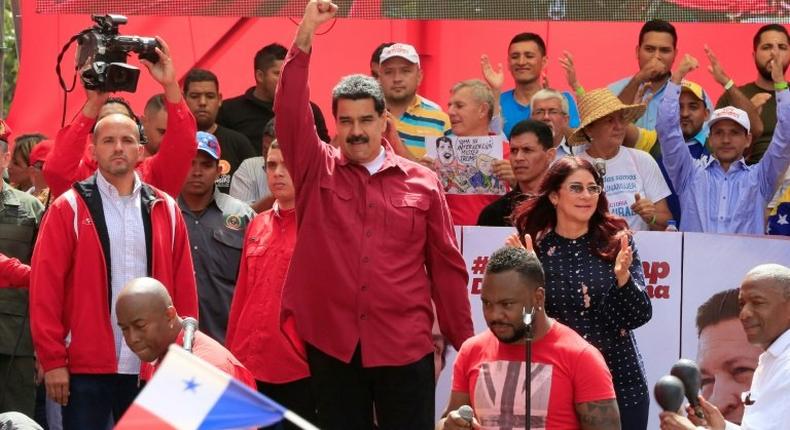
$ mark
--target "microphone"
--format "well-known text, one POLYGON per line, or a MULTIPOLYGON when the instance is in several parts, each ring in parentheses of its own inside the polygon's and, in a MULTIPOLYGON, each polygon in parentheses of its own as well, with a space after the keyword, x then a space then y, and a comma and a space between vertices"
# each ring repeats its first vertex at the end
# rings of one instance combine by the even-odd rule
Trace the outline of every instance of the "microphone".
POLYGON ((593 166, 598 172, 598 176, 602 177, 601 178, 601 183, 597 185, 599 185, 603 187, 603 177, 606 176, 606 162, 607 161, 602 158, 594 158, 593 161, 593 166))
POLYGON ((701 382, 701 378, 700 371, 697 365, 694 361, 687 359, 680 359, 671 369, 670 374, 681 380, 685 388, 685 395, 690 404, 694 409, 696 415, 700 418, 705 418, 700 404, 698 398, 701 382))
POLYGON ((665 375, 658 380, 654 387, 654 395, 657 402, 662 408, 664 411, 677 412, 683 404, 685 387, 682 381, 675 376, 669 375, 665 375))
POLYGON ((529 313, 528 311, 527 313, 526 308, 524 310, 523 319, 525 326, 530 327, 533 321, 533 318, 534 306, 529 313))
POLYGON ((187 317, 182 320, 182 325, 184 333, 183 340, 183 347, 187 352, 192 353, 192 349, 194 340, 195 333, 198 328, 198 322, 195 318, 187 317))
POLYGON ((468 405, 462 405, 458 410, 458 412, 459 416, 470 424, 472 423, 474 416, 474 412, 472 408, 468 405))

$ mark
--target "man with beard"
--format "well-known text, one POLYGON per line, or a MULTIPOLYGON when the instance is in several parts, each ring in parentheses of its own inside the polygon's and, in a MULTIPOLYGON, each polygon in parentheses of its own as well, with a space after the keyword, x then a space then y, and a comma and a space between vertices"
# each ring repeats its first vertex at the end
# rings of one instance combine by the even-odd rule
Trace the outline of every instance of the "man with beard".
MULTIPOLYGON (((512 166, 517 185, 514 189, 484 208, 478 217, 477 225, 486 226, 511 226, 510 217, 513 209, 521 202, 530 197, 538 194, 542 180, 551 163, 555 160, 556 150, 553 146, 552 130, 542 122, 531 120, 523 120, 512 129, 509 141, 510 152, 509 161, 512 166)), ((557 99, 547 99, 552 101, 557 99)))
MULTIPOLYGON (((777 65, 785 73, 790 63, 790 55, 786 55, 790 49, 790 37, 786 28, 778 24, 768 24, 760 28, 755 35, 753 41, 753 57, 756 69, 758 73, 755 80, 739 87, 758 109, 763 123, 763 132, 753 140, 751 150, 747 158, 747 164, 753 164, 758 162, 766 151, 773 136, 777 121, 776 108, 776 92, 771 72, 772 65, 775 59, 782 59, 777 65)), ((716 104, 717 109, 733 104, 729 93, 725 91, 716 104)), ((733 82, 729 81, 724 88, 732 86, 733 82)))
POLYGON ((398 136, 408 150, 408 154, 402 154, 413 160, 418 160, 426 154, 425 137, 435 137, 442 136, 450 127, 449 117, 437 104, 417 94, 417 90, 423 76, 418 53, 413 46, 402 43, 396 43, 383 49, 379 58, 378 79, 381 85, 387 105, 387 109, 394 119, 398 136))
MULTIPOLYGON (((512 128, 520 121, 531 118, 531 99, 543 86, 543 69, 547 65, 546 44, 540 36, 534 33, 520 33, 512 38, 508 47, 508 67, 516 85, 514 89, 502 93, 499 99, 499 103, 501 107, 501 114, 504 122, 503 131, 505 135, 509 135, 512 128)), ((577 127, 579 123, 579 116, 573 96, 567 92, 562 93, 569 106, 569 118, 571 127, 577 127)))
POLYGON ((436 174, 423 166, 396 155, 383 135, 386 127, 385 100, 379 83, 369 76, 354 75, 343 78, 333 90, 332 99, 339 149, 321 142, 315 127, 309 100, 308 76, 315 31, 335 17, 337 6, 326 0, 309 1, 281 74, 275 100, 277 140, 296 191, 297 237, 282 295, 283 321, 292 318, 299 336, 304 340, 318 411, 318 426, 327 430, 371 429, 375 420, 381 429, 428 429, 433 427, 435 400, 432 334, 433 300, 441 331, 457 349, 473 332, 467 289, 468 275, 455 239, 448 208, 436 174))
POLYGON ((222 157, 219 161, 220 173, 216 181, 218 189, 225 194, 229 193, 232 177, 235 172, 243 161, 256 155, 255 150, 246 136, 234 130, 219 125, 216 121, 217 115, 222 102, 222 96, 219 90, 219 84, 216 75, 207 70, 199 69, 191 69, 184 79, 183 89, 186 103, 196 119, 198 130, 210 133, 216 137, 220 144, 222 157))
POLYGON ((209 133, 198 131, 196 137, 198 150, 178 200, 178 204, 186 222, 196 278, 199 303, 199 325, 202 331, 224 345, 231 303, 237 279, 244 236, 247 226, 255 215, 254 211, 245 203, 226 194, 219 192, 216 181, 221 172, 222 155, 220 145, 215 137, 209 133))
POLYGON ((620 430, 620 419, 611 375, 600 352, 570 328, 547 316, 545 310, 545 282, 543 269, 534 252, 521 248, 505 247, 494 252, 488 262, 480 295, 484 317, 489 330, 470 338, 462 345, 454 364, 452 390, 448 406, 436 428, 447 430, 469 428, 498 430, 525 427, 525 343, 528 338, 533 342, 530 365, 531 385, 531 405, 528 418, 534 428, 620 430), (471 423, 462 418, 458 410, 462 405, 470 405, 475 413, 471 423), (525 324, 526 315, 530 315, 532 322, 529 329, 525 324))
MULTIPOLYGON (((641 29, 639 35, 639 42, 636 48, 636 55, 640 70, 631 77, 626 77, 609 85, 609 89, 625 104, 635 103, 641 87, 644 97, 650 97, 645 114, 635 122, 635 126, 648 130, 654 130, 656 126, 656 120, 660 104, 665 92, 666 84, 671 76, 671 69, 677 53, 677 32, 673 25, 666 21, 657 19, 646 22, 641 29)), ((705 93, 706 107, 710 109, 710 97, 705 93)))

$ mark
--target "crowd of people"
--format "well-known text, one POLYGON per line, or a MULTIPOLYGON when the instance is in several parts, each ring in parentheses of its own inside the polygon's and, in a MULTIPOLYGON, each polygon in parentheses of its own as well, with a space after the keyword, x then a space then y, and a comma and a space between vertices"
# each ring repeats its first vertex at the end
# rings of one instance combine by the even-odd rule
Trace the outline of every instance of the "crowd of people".
MULTIPOLYGON (((253 57, 255 85, 238 97, 223 100, 219 78, 209 70, 189 69, 181 84, 167 43, 159 38, 158 62, 141 61, 163 90, 149 99, 139 118, 123 98, 89 89, 82 111, 52 139, 31 131, 9 144, 10 126, 0 122, 0 171, 4 172, 0 202, 0 420, 25 428, 103 429, 119 420, 173 343, 184 344, 184 318, 200 321, 192 352, 324 429, 518 428, 528 420, 536 428, 647 429, 651 397, 634 331, 653 317, 633 232, 650 230, 742 234, 790 234, 790 98, 785 74, 790 62, 790 36, 783 25, 762 26, 754 36, 755 82, 737 86, 707 46, 707 70, 726 91, 715 104, 701 86, 685 78, 701 65, 695 57, 678 55, 676 28, 661 19, 645 23, 637 38, 639 70, 603 89, 585 89, 578 80, 571 51, 561 57, 570 93, 548 88, 542 78, 547 62, 545 41, 535 33, 518 33, 506 48, 515 88, 503 90, 504 70, 482 55, 480 76, 453 84, 448 110, 416 93, 423 78, 418 51, 406 43, 382 43, 372 55, 369 74, 345 76, 331 92, 335 135, 330 137, 321 108, 310 101, 308 79, 315 29, 335 17, 337 6, 326 0, 310 0, 292 46, 266 45, 253 57), (488 260, 480 297, 488 331, 473 333, 466 266, 455 239, 454 225, 514 226, 518 232, 488 260), (453 139, 481 137, 502 140, 502 154, 485 161, 493 179, 506 187, 506 194, 449 193, 444 168, 454 156, 453 139), (449 402, 442 420, 435 422, 436 383, 447 345, 458 350, 449 402), (531 408, 525 405, 525 340, 535 344, 529 379, 531 408), (461 412, 471 404, 473 417, 461 412)), ((790 416, 780 400, 790 381, 790 268, 767 264, 751 271, 742 286, 704 304, 697 319, 701 344, 740 340, 739 350, 761 360, 736 376, 741 391, 752 390, 751 404, 722 391, 716 375, 729 372, 715 355, 701 352, 705 420, 674 410, 661 414, 661 429, 708 428, 780 429, 790 416)))

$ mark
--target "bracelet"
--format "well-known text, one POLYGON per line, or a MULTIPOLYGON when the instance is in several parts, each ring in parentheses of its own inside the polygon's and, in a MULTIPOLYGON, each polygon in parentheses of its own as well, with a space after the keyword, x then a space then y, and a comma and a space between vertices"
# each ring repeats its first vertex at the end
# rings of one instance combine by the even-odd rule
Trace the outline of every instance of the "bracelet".
POLYGON ((774 83, 774 89, 777 91, 788 89, 788 83, 786 82, 777 82, 779 83, 774 83))
POLYGON ((730 79, 724 86, 725 91, 727 91, 730 89, 734 86, 734 83, 733 79, 730 79))
POLYGON ((657 220, 655 213, 652 217, 652 218, 649 223, 651 225, 655 225, 655 224, 657 220))
POLYGON ((577 96, 581 97, 581 96, 585 95, 586 92, 584 88, 580 85, 574 89, 574 90, 577 96))

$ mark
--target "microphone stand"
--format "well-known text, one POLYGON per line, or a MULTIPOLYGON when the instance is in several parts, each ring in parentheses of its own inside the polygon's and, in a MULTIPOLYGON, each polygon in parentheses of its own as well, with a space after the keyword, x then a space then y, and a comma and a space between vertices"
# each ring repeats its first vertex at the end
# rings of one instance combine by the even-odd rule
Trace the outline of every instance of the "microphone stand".
MULTIPOLYGON (((525 394, 526 398, 525 407, 525 422, 524 426, 525 430, 531 430, 531 371, 532 351, 533 331, 531 315, 527 313, 529 320, 525 325, 526 326, 525 337, 526 358, 525 387, 525 394)), ((527 317, 525 317, 525 322, 527 321, 527 317)))

